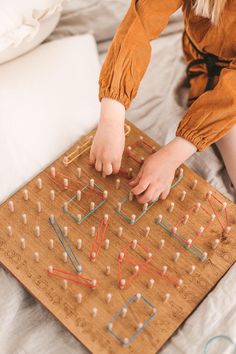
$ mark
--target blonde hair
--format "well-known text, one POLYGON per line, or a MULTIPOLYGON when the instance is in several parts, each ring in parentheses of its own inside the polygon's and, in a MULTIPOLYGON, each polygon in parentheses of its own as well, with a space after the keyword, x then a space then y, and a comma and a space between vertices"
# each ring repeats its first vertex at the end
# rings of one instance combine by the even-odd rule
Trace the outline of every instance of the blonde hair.
POLYGON ((221 14, 226 4, 227 0, 195 0, 194 2, 194 6, 195 14, 199 16, 205 17, 210 19, 213 24, 217 25, 219 22, 221 14))

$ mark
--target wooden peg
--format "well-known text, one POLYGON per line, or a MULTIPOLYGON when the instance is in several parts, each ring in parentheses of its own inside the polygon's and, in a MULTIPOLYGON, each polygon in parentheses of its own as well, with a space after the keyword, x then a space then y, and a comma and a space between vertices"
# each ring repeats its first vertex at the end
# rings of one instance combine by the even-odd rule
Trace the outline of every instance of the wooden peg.
POLYGON ((21 215, 23 224, 25 224, 26 226, 27 222, 27 213, 26 215, 25 213, 21 215))
POLYGON ((94 237, 96 233, 96 229, 95 226, 92 226, 91 229, 91 237, 94 237))
POLYGON ((177 279, 176 286, 177 290, 179 288, 183 285, 183 281, 184 280, 180 279, 178 281, 177 279))
POLYGON ((165 275, 167 272, 168 268, 165 264, 162 268, 162 275, 165 275))
POLYGON ((232 228, 231 229, 231 225, 230 227, 229 225, 225 227, 223 233, 223 237, 226 238, 228 237, 230 233, 232 228))
POLYGON ((23 199, 26 201, 28 201, 29 197, 29 193, 27 189, 24 189, 23 192, 23 199))
POLYGON ((165 240, 163 239, 162 239, 159 241, 158 248, 161 249, 163 248, 165 244, 165 240))
POLYGON ((163 217, 160 213, 157 218, 158 223, 161 223, 163 218, 163 217))
POLYGON ((82 215, 81 214, 77 214, 77 222, 80 223, 82 219, 82 215))
POLYGON ((112 321, 111 323, 110 321, 107 326, 108 330, 111 331, 112 331, 113 325, 112 321))
POLYGON ((202 256, 201 257, 201 261, 205 261, 206 260, 208 256, 207 252, 204 252, 202 256))
POLYGON ((55 167, 51 167, 50 170, 51 177, 54 178, 56 177, 56 171, 55 167))
POLYGON ((92 316, 94 319, 97 315, 97 313, 98 311, 96 307, 95 306, 92 310, 92 316))
POLYGON ((65 237, 68 237, 68 227, 66 226, 63 227, 63 232, 65 237))
POLYGON ((120 179, 116 179, 115 185, 115 189, 118 189, 116 190, 120 189, 120 179))
POLYGON ((203 233, 205 229, 203 226, 200 226, 200 227, 197 233, 197 236, 201 236, 203 233))
POLYGON ((82 303, 82 299, 83 297, 81 293, 77 293, 79 294, 76 294, 76 297, 77 303, 81 304, 82 303))
POLYGON ((215 220, 216 216, 215 214, 211 214, 210 218, 210 222, 213 222, 215 220))
POLYGON ((48 267, 48 272, 49 274, 53 273, 53 267, 54 266, 50 265, 48 267))
POLYGON ((186 191, 182 191, 181 193, 180 200, 182 202, 185 200, 187 192, 186 191))
POLYGON ((180 257, 180 252, 176 252, 174 258, 174 262, 176 262, 177 263, 180 257))
POLYGON ((121 237, 123 233, 123 227, 120 226, 118 229, 118 237, 121 237))
POLYGON ((49 218, 50 218, 51 223, 54 224, 55 220, 55 218, 54 214, 51 214, 49 218))
POLYGON ((145 237, 148 237, 150 232, 150 228, 148 225, 145 229, 145 237))
POLYGON ((149 285, 147 285, 149 289, 153 288, 155 281, 154 279, 149 279, 148 284, 149 285))
POLYGON ((124 258, 125 255, 124 252, 120 252, 119 256, 119 260, 122 262, 124 258))
POLYGON ((133 201, 134 195, 130 190, 129 195, 129 199, 128 197, 129 201, 133 201))
POLYGON ((91 281, 92 285, 92 288, 90 289, 95 290, 97 286, 97 280, 96 279, 92 279, 92 283, 91 281))
POLYGON ((68 256, 66 252, 62 252, 64 253, 62 254, 64 263, 66 263, 68 260, 68 256))
POLYGON ((194 212, 198 212, 199 211, 201 207, 201 203, 199 202, 197 202, 195 208, 194 207, 194 212))
POLYGON ((131 224, 134 224, 136 220, 136 216, 137 215, 133 214, 131 216, 131 224))
POLYGON ((11 199, 8 203, 9 210, 13 213, 15 210, 14 203, 11 199))
POLYGON ((196 266, 195 265, 191 265, 191 266, 188 271, 188 272, 191 276, 194 272, 196 268, 196 266))
POLYGON ((104 247, 107 251, 109 249, 110 241, 109 239, 105 239, 104 243, 104 247))
POLYGON ((212 243, 212 249, 216 249, 219 245, 220 244, 220 240, 219 239, 215 239, 212 243))
POLYGON ((173 227, 171 231, 174 235, 176 234, 178 230, 177 227, 173 227))
POLYGON ((208 191, 206 194, 206 198, 207 200, 211 198, 213 193, 211 192, 213 191, 208 191))
POLYGON ((80 201, 81 201, 82 194, 81 190, 77 190, 76 195, 77 200, 80 201))
POLYGON ((76 171, 77 171, 77 177, 80 178, 81 178, 82 172, 81 168, 79 166, 76 171))
POLYGON ((132 239, 131 245, 132 249, 136 249, 138 242, 135 238, 133 241, 132 239))
POLYGON ((106 302, 109 303, 110 303, 112 298, 112 294, 111 293, 107 293, 106 298, 106 302))
POLYGON ((106 267, 105 273, 106 275, 110 275, 111 273, 111 268, 108 264, 106 267))
POLYGON ((37 201, 36 204, 38 214, 39 213, 42 211, 42 205, 40 201, 37 201))
POLYGON ((77 239, 77 249, 80 250, 81 250, 82 246, 82 239, 77 239))
POLYGON ((195 178, 191 186, 192 191, 193 190, 196 189, 198 182, 197 178, 196 180, 195 178))
POLYGON ((51 201, 54 201, 55 199, 55 190, 51 190, 50 193, 50 197, 51 201))
POLYGON ((67 190, 69 185, 69 180, 66 178, 64 178, 63 181, 63 185, 65 190, 67 190))
POLYGON ((174 202, 171 202, 168 208, 168 210, 170 213, 173 212, 175 206, 174 202))
POLYGON ((94 251, 90 253, 90 260, 93 262, 95 262, 96 258, 96 251, 95 253, 94 251))
POLYGON ((140 269, 138 265, 135 265, 133 269, 133 274, 137 274, 138 273, 140 269))
POLYGON ((104 214, 103 223, 106 224, 108 223, 109 215, 108 214, 104 214))
POLYGON ((221 212, 226 210, 227 206, 227 202, 223 202, 220 210, 221 212))
POLYGON ((54 240, 53 239, 49 239, 48 243, 48 247, 51 251, 53 249, 54 245, 54 240))
POLYGON ((68 281, 65 279, 63 279, 62 282, 62 287, 65 291, 68 287, 68 281))
POLYGON ((109 191, 105 190, 103 192, 103 198, 104 200, 108 198, 108 192, 109 191))
POLYGON ((120 203, 117 203, 117 208, 118 212, 121 212, 122 203, 118 202, 120 203))
POLYGON ((64 212, 65 210, 67 213, 68 209, 68 202, 64 202, 63 205, 64 212))
POLYGON ((147 257, 147 259, 151 259, 152 257, 152 253, 150 252, 148 252, 147 257))
POLYGON ((41 190, 43 186, 42 179, 41 178, 37 178, 36 183, 37 188, 41 190))
POLYGON ((187 213, 184 217, 183 222, 183 224, 187 224, 187 223, 189 220, 189 216, 187 213))
POLYGON ((148 207, 148 203, 144 203, 143 206, 143 211, 147 211, 148 207))
POLYGON ((164 303, 166 303, 170 300, 171 296, 170 293, 166 293, 164 296, 164 300, 163 298, 164 303))
POLYGON ((33 257, 36 263, 37 262, 38 263, 40 259, 39 252, 34 252, 33 257))
POLYGON ((141 322, 139 322, 136 327, 137 330, 141 330, 143 327, 143 323, 141 322))
POLYGON ((128 178, 132 178, 133 176, 133 170, 134 169, 130 168, 128 170, 128 178))
POLYGON ((91 201, 93 202, 90 202, 90 211, 91 211, 95 209, 95 202, 91 201))
POLYGON ((123 308, 121 312, 121 317, 124 318, 126 317, 128 311, 127 308, 123 308))
POLYGON ((22 251, 23 250, 26 248, 26 243, 25 238, 21 238, 20 241, 22 251))
POLYGON ((139 302, 142 296, 139 292, 138 294, 137 292, 135 302, 139 302))
POLYGON ((125 279, 121 279, 119 283, 119 285, 120 289, 124 289, 126 284, 126 280, 125 279))
POLYGON ((38 225, 36 226, 35 227, 35 236, 38 237, 40 236, 40 226, 38 225))
POLYGON ((95 183, 94 179, 90 179, 89 184, 90 188, 93 189, 94 189, 94 185, 95 183))

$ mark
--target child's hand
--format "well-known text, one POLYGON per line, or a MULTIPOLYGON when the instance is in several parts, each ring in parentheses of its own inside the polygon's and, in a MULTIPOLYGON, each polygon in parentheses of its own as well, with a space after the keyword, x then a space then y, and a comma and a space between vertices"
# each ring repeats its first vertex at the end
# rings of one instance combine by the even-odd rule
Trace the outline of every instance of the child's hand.
POLYGON ((132 192, 136 195, 137 199, 140 203, 152 202, 158 198, 164 199, 168 196, 175 173, 176 170, 179 166, 182 163, 196 151, 196 147, 191 143, 181 138, 177 137, 172 142, 165 146, 155 153, 149 156, 144 162, 138 174, 134 180, 130 182, 132 188, 132 192))
POLYGON ((90 163, 95 165, 96 171, 102 171, 105 175, 109 175, 113 173, 118 173, 121 165, 121 161, 124 148, 125 140, 124 128, 125 110, 124 106, 120 103, 112 99, 107 98, 103 98, 101 108, 101 116, 100 120, 93 142, 90 152, 90 163))

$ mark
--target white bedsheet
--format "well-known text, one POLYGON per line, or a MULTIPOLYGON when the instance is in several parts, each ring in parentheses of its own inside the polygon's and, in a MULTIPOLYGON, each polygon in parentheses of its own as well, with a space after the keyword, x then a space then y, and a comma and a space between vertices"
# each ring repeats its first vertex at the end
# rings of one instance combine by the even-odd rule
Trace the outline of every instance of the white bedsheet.
MULTIPOLYGON (((132 120, 161 144, 169 140, 174 134, 176 126, 184 111, 184 102, 177 93, 176 89, 184 74, 185 66, 181 52, 181 32, 182 24, 178 15, 160 38, 152 43, 153 47, 153 54, 151 64, 141 85, 139 93, 131 108, 127 113, 127 117, 132 120)), ((0 269, 0 354, 63 354, 86 353, 88 352, 39 304, 6 272, 0 269)), ((199 354, 203 353, 205 342, 212 336, 220 334, 228 335, 236 340, 236 303, 235 299, 236 287, 235 277, 236 266, 233 266, 216 287, 189 318, 159 353, 164 354, 199 354)), ((211 148, 203 153, 197 155, 188 162, 195 170, 229 197, 233 198, 224 168, 221 162, 211 148)), ((99 42, 100 61, 103 61, 105 51, 110 42, 99 42)), ((230 352, 219 347, 208 353, 226 354, 230 352)), ((66 35, 70 32, 70 28, 62 27, 66 35)))

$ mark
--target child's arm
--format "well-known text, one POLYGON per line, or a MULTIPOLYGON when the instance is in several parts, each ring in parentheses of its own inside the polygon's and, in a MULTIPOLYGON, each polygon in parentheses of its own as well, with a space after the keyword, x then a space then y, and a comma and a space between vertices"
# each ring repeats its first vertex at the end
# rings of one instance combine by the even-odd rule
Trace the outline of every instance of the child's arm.
POLYGON ((168 23, 169 16, 177 10, 182 4, 182 0, 132 0, 127 13, 117 30, 108 52, 100 73, 99 84, 99 98, 101 102, 101 111, 100 120, 91 150, 90 161, 95 164, 96 169, 101 170, 108 174, 119 170, 124 146, 124 125, 125 111, 130 105, 137 93, 140 82, 146 70, 150 60, 151 50, 150 41, 158 36, 168 23))

